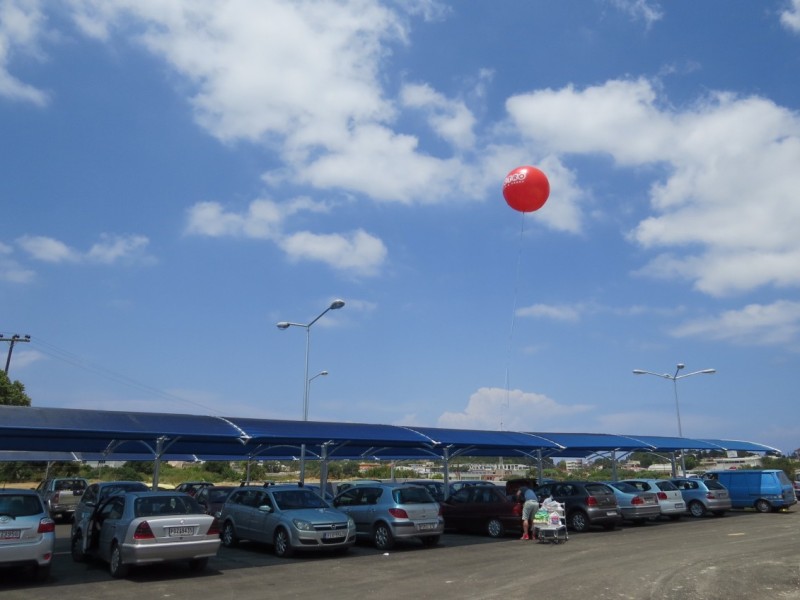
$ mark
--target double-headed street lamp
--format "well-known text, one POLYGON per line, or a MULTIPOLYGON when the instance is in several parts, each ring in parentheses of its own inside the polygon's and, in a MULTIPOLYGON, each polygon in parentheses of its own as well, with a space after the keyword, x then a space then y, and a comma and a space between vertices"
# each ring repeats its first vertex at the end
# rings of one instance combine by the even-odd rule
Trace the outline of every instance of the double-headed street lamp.
MULTIPOLYGON (((304 379, 303 422, 308 420, 309 397, 310 381, 320 375, 327 374, 327 370, 322 372, 309 379, 310 330, 311 326, 329 311, 340 309, 346 304, 342 299, 335 299, 326 309, 310 322, 305 324, 290 322, 280 322, 276 324, 279 329, 284 330, 292 326, 305 328, 306 332, 305 371, 304 379)), ((301 486, 304 482, 305 476, 305 452, 306 448, 305 443, 301 444, 300 471, 300 480, 301 486)))
MULTIPOLYGON (((677 384, 678 380, 695 375, 702 374, 713 374, 717 371, 714 369, 706 369, 680 375, 679 374, 686 366, 682 363, 677 363, 675 374, 663 374, 637 369, 633 369, 633 374, 639 375, 646 374, 656 376, 673 381, 674 394, 679 438, 683 437, 682 431, 677 384)), ((686 477, 685 452, 681 448, 681 461, 682 475, 686 477)), ((674 469, 674 460, 673 462, 673 471, 674 469)))

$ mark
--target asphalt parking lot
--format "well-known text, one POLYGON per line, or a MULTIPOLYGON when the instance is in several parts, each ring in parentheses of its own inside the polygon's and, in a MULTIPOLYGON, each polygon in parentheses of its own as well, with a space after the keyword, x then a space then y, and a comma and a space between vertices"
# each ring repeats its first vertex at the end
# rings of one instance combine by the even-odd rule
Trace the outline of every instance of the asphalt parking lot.
POLYGON ((33 583, 25 573, 0 570, 0 599, 47 599, 63 600, 185 598, 235 599, 266 598, 380 598, 492 599, 543 598, 557 600, 564 598, 683 600, 756 598, 773 599, 800 599, 800 509, 783 513, 761 514, 750 511, 731 511, 725 517, 652 522, 640 527, 626 525, 612 532, 600 530, 570 535, 568 541, 558 545, 507 538, 496 540, 480 536, 445 534, 439 546, 428 550, 417 544, 402 545, 386 554, 360 542, 345 556, 310 555, 289 559, 276 558, 269 547, 244 543, 236 549, 222 548, 205 573, 192 575, 185 564, 159 565, 133 570, 128 579, 112 580, 104 563, 75 564, 68 549, 69 525, 58 524, 56 554, 50 581, 44 584, 33 583))

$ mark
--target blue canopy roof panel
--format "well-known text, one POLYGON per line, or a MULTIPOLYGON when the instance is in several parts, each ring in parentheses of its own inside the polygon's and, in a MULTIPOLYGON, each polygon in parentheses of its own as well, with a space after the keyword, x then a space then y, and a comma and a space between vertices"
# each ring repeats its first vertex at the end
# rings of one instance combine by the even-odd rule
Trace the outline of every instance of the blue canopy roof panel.
POLYGON ((148 456, 166 459, 173 456, 191 456, 206 460, 262 459, 283 460, 299 457, 300 444, 306 444, 307 456, 334 459, 440 459, 462 455, 535 457, 540 452, 546 456, 580 457, 602 452, 701 450, 738 450, 756 452, 777 452, 775 448, 751 442, 670 437, 592 433, 559 433, 471 430, 374 424, 276 420, 163 413, 143 413, 55 408, 0 406, 0 451, 59 453, 77 453, 117 460, 115 456, 148 456))

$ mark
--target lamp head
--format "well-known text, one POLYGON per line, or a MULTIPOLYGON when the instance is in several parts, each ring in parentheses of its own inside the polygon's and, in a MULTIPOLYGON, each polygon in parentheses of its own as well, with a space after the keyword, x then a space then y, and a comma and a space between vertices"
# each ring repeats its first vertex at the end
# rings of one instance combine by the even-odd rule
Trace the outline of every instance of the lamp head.
POLYGON ((278 322, 276 326, 280 329, 284 330, 288 328, 290 325, 290 323, 288 322, 278 322))
POLYGON ((646 374, 646 372, 642 370, 638 369, 634 369, 633 372, 633 374, 639 375, 644 374, 646 374))
POLYGON ((677 365, 677 369, 680 370, 684 369, 685 367, 686 366, 682 363, 678 363, 677 365))
POLYGON ((700 371, 700 373, 705 374, 712 374, 716 373, 716 370, 714 369, 707 369, 700 371))
POLYGON ((335 299, 331 304, 329 308, 330 310, 334 310, 339 309, 345 306, 345 302, 344 301, 340 299, 335 299))

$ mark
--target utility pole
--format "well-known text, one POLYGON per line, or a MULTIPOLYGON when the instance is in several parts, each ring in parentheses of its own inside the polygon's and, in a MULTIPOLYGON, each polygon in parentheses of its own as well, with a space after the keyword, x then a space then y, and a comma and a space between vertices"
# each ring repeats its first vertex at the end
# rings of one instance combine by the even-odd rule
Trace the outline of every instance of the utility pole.
POLYGON ((4 372, 7 376, 9 370, 11 357, 15 343, 20 342, 30 342, 30 335, 21 336, 18 334, 14 334, 10 337, 4 337, 3 334, 0 334, 0 341, 5 341, 9 342, 9 346, 5 368, 4 372))

